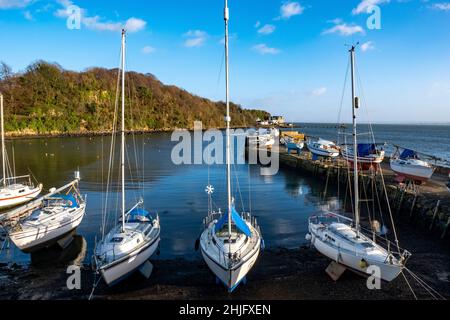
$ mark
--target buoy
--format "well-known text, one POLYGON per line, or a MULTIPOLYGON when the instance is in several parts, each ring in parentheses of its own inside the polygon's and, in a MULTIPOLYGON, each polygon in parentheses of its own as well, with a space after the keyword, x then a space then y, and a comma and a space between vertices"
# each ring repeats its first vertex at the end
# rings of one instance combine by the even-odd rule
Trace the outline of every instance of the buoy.
POLYGON ((366 269, 368 266, 368 264, 366 260, 364 259, 362 259, 359 263, 360 268, 362 269, 366 269))

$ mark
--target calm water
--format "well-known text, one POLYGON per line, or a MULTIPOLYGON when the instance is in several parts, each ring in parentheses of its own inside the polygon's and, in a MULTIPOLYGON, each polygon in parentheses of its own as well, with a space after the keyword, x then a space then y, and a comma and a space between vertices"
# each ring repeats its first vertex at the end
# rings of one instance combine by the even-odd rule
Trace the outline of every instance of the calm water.
MULTIPOLYGON (((161 258, 182 257, 192 259, 200 256, 194 250, 194 243, 202 229, 202 220, 207 212, 207 196, 204 190, 209 181, 215 187, 214 200, 217 207, 225 208, 225 198, 226 183, 224 166, 189 165, 177 166, 172 164, 171 153, 174 143, 170 141, 170 134, 149 134, 135 137, 138 152, 145 152, 144 178, 137 167, 142 166, 132 159, 128 174, 145 181, 143 195, 147 208, 160 214, 162 226, 161 258)), ((239 189, 235 188, 237 207, 251 212, 258 217, 267 247, 297 247, 305 242, 304 237, 307 230, 307 218, 321 207, 336 208, 340 205, 334 190, 329 190, 328 198, 322 201, 323 184, 308 177, 302 177, 290 171, 280 171, 278 175, 271 177, 260 176, 259 166, 235 165, 233 178, 239 180, 239 189)), ((79 168, 83 179, 80 186, 82 193, 87 195, 87 214, 77 233, 85 239, 87 244, 86 261, 90 259, 96 238, 100 233, 104 195, 104 184, 101 182, 106 180, 107 160, 109 149, 109 138, 96 137, 94 138, 65 138, 20 140, 8 143, 10 159, 14 148, 17 175, 28 172, 28 167, 38 180, 44 183, 46 190, 54 186, 61 186, 72 179, 74 170, 79 168)), ((390 141, 441 157, 450 158, 450 126, 396 126, 384 125, 373 127, 378 141, 390 141)), ((30 263, 30 256, 22 253, 11 245, 10 250, 3 250, 0 254, 0 262, 30 263)), ((301 130, 308 134, 336 140, 336 129, 309 125, 301 130)), ((142 194, 142 189, 137 188, 138 184, 129 180, 127 196, 130 207, 142 194)), ((109 196, 114 204, 117 199, 118 193, 113 193, 109 196)), ((128 139, 129 149, 133 150, 133 141, 128 139)))

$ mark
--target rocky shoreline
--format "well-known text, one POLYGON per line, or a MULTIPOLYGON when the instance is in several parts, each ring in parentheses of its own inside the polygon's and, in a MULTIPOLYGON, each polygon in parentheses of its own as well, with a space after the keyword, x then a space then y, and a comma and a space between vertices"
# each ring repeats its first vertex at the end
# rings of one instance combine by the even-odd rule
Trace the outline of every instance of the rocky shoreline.
MULTIPOLYGON (((178 259, 153 261, 154 269, 151 279, 145 280, 137 273, 114 288, 108 288, 101 280, 92 299, 105 300, 271 300, 410 300, 415 299, 402 276, 391 283, 384 283, 381 290, 368 290, 364 279, 347 270, 338 282, 334 282, 324 273, 329 261, 308 246, 295 249, 276 248, 264 251, 248 278, 248 283, 240 287, 232 294, 228 294, 222 286, 216 284, 214 278, 200 256, 194 260, 178 259)), ((67 276, 64 263, 54 263, 38 266, 0 265, 0 300, 10 299, 17 300, 86 300, 90 296, 94 281, 94 273, 88 265, 81 266, 81 290, 68 290, 66 286, 67 276)), ((450 254, 448 250, 448 243, 437 240, 429 235, 423 234, 409 226, 401 224, 401 238, 405 247, 414 253, 407 266, 446 298, 450 298, 450 254)), ((430 295, 406 274, 415 292, 419 299, 431 299, 430 295)))

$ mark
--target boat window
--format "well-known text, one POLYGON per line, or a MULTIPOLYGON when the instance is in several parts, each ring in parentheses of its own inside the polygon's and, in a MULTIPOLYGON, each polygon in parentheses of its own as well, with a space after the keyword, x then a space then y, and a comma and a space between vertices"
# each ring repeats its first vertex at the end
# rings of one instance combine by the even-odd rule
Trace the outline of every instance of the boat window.
POLYGON ((115 237, 111 239, 111 243, 121 243, 123 240, 123 238, 121 237, 115 237))
POLYGON ((370 243, 368 242, 364 242, 360 244, 362 245, 360 246, 363 246, 365 248, 370 248, 374 246, 370 243))
POLYGON ((26 191, 23 189, 18 192, 20 193, 24 193, 26 191))

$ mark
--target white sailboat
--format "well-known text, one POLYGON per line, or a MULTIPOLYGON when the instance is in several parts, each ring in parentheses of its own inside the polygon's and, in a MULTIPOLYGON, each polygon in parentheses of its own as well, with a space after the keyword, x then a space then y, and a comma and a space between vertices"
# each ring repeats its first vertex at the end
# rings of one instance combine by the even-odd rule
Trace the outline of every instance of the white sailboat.
POLYGON ((12 176, 8 177, 7 172, 7 159, 5 142, 4 121, 4 103, 3 96, 0 92, 0 106, 1 128, 2 165, 3 177, 0 183, 0 210, 3 209, 13 207, 30 201, 36 198, 41 193, 43 186, 40 184, 36 186, 32 183, 30 175, 20 176, 16 177, 12 176))
POLYGON ((402 153, 396 152, 390 161, 390 165, 392 170, 402 177, 410 179, 414 181, 424 182, 429 180, 432 176, 436 168, 429 163, 418 158, 417 154, 414 150, 405 149, 402 153))
MULTIPOLYGON (((249 213, 241 215, 236 211, 232 197, 231 190, 231 170, 230 147, 230 128, 229 87, 228 46, 228 28, 229 16, 228 1, 225 0, 224 18, 225 22, 225 48, 226 70, 226 99, 227 111, 226 120, 227 126, 226 135, 227 179, 227 213, 222 215, 220 211, 217 213, 209 209, 208 214, 204 221, 205 229, 199 238, 202 255, 206 263, 212 272, 216 275, 217 279, 225 285, 230 293, 242 282, 244 282, 248 273, 252 268, 258 258, 262 242, 260 229, 257 224, 256 219, 252 218, 249 213)), ((206 191, 211 196, 213 189, 210 185, 206 191)))
POLYGON ((125 45, 126 33, 124 29, 122 32, 122 105, 121 130, 121 218, 117 225, 113 227, 107 235, 103 234, 102 239, 96 246, 94 256, 95 267, 109 286, 115 285, 133 273, 138 270, 147 278, 151 275, 152 266, 149 261, 150 257, 156 252, 159 246, 160 238, 160 222, 158 214, 155 219, 145 208, 143 200, 137 202, 130 210, 126 210, 125 183, 125 51, 125 45))
MULTIPOLYGON (((9 238, 22 252, 31 253, 50 247, 57 242, 63 249, 70 243, 73 234, 84 218, 86 206, 86 200, 81 195, 78 186, 80 178, 79 171, 75 175, 75 180, 57 190, 53 189, 49 194, 35 201, 38 207, 30 211, 26 218, 13 225, 8 230, 9 238)), ((28 210, 28 204, 21 208, 16 209, 16 216, 21 216, 20 212, 28 210)))
MULTIPOLYGON (((316 216, 310 217, 309 222, 309 233, 306 237, 318 251, 333 261, 327 271, 336 281, 347 268, 351 270, 366 276, 372 273, 370 266, 374 266, 379 268, 379 274, 381 279, 389 282, 395 279, 403 270, 410 255, 408 251, 400 249, 394 227, 395 241, 395 246, 387 240, 387 248, 376 242, 376 237, 370 238, 363 234, 360 224, 360 210, 358 164, 358 155, 354 153, 353 164, 354 186, 353 194, 354 196, 354 206, 355 220, 350 219, 341 215, 329 212, 324 212, 316 216)), ((355 45, 350 49, 351 63, 352 87, 353 136, 353 145, 356 150, 357 147, 356 106, 355 84, 354 80, 355 72, 355 45)))

